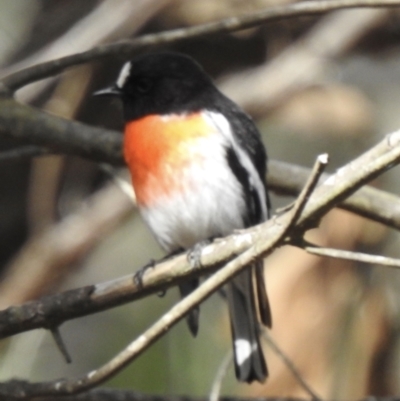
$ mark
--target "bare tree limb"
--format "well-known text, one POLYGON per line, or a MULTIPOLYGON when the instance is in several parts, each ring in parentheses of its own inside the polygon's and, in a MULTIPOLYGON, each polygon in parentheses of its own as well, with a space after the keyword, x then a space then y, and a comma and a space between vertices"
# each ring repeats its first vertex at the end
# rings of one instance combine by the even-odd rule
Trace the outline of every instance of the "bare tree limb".
MULTIPOLYGON (((148 270, 143 277, 143 288, 137 286, 131 275, 106 283, 85 287, 48 297, 19 306, 12 307, 0 312, 0 336, 4 337, 35 328, 58 325, 67 320, 110 308, 167 288, 192 275, 198 275, 208 273, 228 260, 247 249, 255 240, 260 230, 267 230, 269 236, 273 236, 275 232, 275 222, 280 222, 281 216, 261 225, 231 236, 207 246, 204 251, 202 259, 202 268, 195 272, 191 271, 186 259, 183 255, 177 257, 159 264, 157 268, 148 270)), ((400 143, 400 131, 388 136, 376 146, 326 179, 323 184, 318 187, 309 202, 305 212, 301 218, 302 230, 313 225, 327 210, 343 200, 344 194, 348 196, 370 179, 398 163, 400 156, 400 147, 395 144, 400 143)), ((360 192, 365 191, 364 187, 360 192)))
POLYGON ((327 257, 345 260, 349 260, 364 263, 384 266, 397 269, 400 269, 400 259, 394 258, 378 255, 373 255, 365 253, 349 251, 331 248, 312 246, 305 246, 303 249, 309 253, 318 256, 327 257))
POLYGON ((130 57, 139 51, 151 47, 213 34, 228 32, 249 28, 270 21, 286 18, 291 18, 308 15, 319 15, 336 9, 366 7, 374 8, 383 7, 394 7, 400 5, 400 0, 331 0, 329 1, 309 1, 281 6, 270 7, 260 11, 238 17, 227 18, 220 21, 200 25, 188 28, 177 29, 157 34, 145 35, 133 40, 126 40, 111 44, 98 46, 90 50, 64 57, 23 69, 2 79, 2 86, 3 92, 14 91, 29 83, 55 75, 69 67, 112 56, 119 56, 125 59, 130 57))
MULTIPOLYGON (((293 208, 288 212, 271 220, 244 232, 230 236, 227 240, 214 242, 204 250, 201 258, 202 270, 210 261, 214 261, 220 250, 229 240, 233 242, 229 250, 234 255, 238 254, 237 248, 246 249, 204 282, 204 283, 165 314, 143 334, 118 355, 101 367, 77 379, 63 379, 49 382, 15 385, 15 381, 10 383, 4 383, 0 385, 0 394, 17 397, 24 399, 35 396, 69 394, 83 391, 103 382, 115 374, 131 361, 138 356, 194 307, 204 300, 233 276, 237 274, 255 259, 266 256, 271 253, 274 249, 287 241, 286 237, 295 234, 295 242, 299 231, 303 232, 314 225, 327 211, 368 181, 400 162, 400 130, 389 135, 374 147, 353 161, 341 168, 318 187, 310 197, 306 196, 315 184, 319 169, 314 169, 314 179, 310 179, 307 186, 293 208), (289 231, 295 223, 295 233, 289 231)), ((188 269, 187 262, 184 268, 188 269)), ((170 275, 175 275, 171 270, 170 275)))
POLYGON ((328 163, 329 158, 327 154, 323 154, 318 156, 310 175, 303 189, 300 193, 293 207, 292 212, 292 217, 291 222, 287 229, 289 231, 297 222, 303 212, 304 208, 308 201, 310 196, 314 190, 317 185, 320 178, 328 163))
POLYGON ((20 140, 25 143, 51 149, 53 151, 65 154, 73 154, 94 160, 101 161, 105 161, 115 164, 123 165, 122 152, 122 135, 114 131, 104 130, 100 130, 78 122, 65 119, 46 113, 25 105, 20 104, 14 100, 0 97, 0 135, 4 135, 20 140))
POLYGON ((138 357, 158 339, 168 331, 192 309, 207 298, 214 292, 256 259, 269 254, 284 240, 301 216, 302 212, 310 200, 308 195, 315 187, 320 170, 318 166, 324 160, 318 160, 312 172, 312 176, 293 207, 289 212, 272 222, 276 232, 271 236, 264 236, 262 229, 248 249, 228 263, 191 293, 174 306, 148 329, 122 351, 101 367, 75 379, 61 379, 48 382, 34 383, 27 383, 16 392, 15 380, 10 388, 6 383, 0 384, 0 394, 26 399, 39 396, 75 394, 84 391, 102 383, 115 375, 129 363, 138 357))
MULTIPOLYGON (((400 230, 400 199, 391 193, 368 186, 365 186, 337 206, 343 209, 383 224, 389 227, 400 230)), ((310 172, 308 168, 303 167, 276 160, 269 161, 268 184, 269 189, 281 195, 297 196, 310 172)), ((322 174, 321 181, 328 180, 329 174, 322 174)))

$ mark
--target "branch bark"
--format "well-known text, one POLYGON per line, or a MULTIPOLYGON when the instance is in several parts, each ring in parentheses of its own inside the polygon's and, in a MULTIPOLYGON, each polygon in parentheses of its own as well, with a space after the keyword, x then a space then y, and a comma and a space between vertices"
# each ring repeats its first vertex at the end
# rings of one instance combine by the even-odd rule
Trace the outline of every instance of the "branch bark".
POLYGON ((0 98, 0 135, 9 136, 20 141, 23 143, 48 148, 57 153, 69 154, 73 154, 97 161, 105 161, 109 163, 123 165, 123 160, 121 151, 122 147, 122 135, 116 132, 103 129, 101 130, 78 122, 65 119, 58 117, 19 103, 10 98, 0 98))

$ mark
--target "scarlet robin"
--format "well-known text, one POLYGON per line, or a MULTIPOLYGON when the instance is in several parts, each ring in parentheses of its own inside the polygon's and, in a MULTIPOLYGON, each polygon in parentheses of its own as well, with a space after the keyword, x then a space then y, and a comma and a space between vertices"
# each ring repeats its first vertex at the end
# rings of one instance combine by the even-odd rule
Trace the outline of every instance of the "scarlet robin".
MULTIPOLYGON (((118 96, 122 101, 125 124, 124 135, 124 156, 130 171, 140 213, 163 249, 170 253, 192 248, 204 240, 230 234, 236 229, 244 228, 263 222, 268 218, 270 206, 265 178, 267 156, 258 131, 252 119, 234 103, 218 90, 199 64, 189 57, 174 53, 154 53, 141 56, 125 63, 115 84, 96 94, 118 96)), ((271 326, 271 314, 265 287, 262 261, 258 261, 234 278, 227 286, 226 290, 231 321, 236 376, 241 382, 264 381, 268 374, 259 338, 258 315, 264 325, 271 326), (256 284, 253 288, 253 274, 256 284)), ((198 329, 198 310, 194 310, 188 317, 189 328, 195 336, 198 329)), ((198 279, 194 279, 180 286, 182 297, 198 286, 198 279)))

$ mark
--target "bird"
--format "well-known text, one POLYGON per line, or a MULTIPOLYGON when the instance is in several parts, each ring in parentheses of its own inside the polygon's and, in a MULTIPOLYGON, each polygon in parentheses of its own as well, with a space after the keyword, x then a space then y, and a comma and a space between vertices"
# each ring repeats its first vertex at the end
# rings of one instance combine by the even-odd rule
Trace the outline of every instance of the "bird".
MULTIPOLYGON (((138 208, 145 222, 162 248, 169 254, 193 249, 199 244, 263 222, 269 218, 271 209, 266 180, 267 156, 260 134, 253 120, 235 103, 218 90, 212 80, 195 60, 186 55, 173 52, 154 52, 144 54, 124 63, 114 84, 93 94, 99 96, 115 96, 122 101, 124 125, 123 155, 130 172, 138 208)), ((253 263, 228 283, 225 292, 229 307, 236 378, 240 381, 250 383, 254 381, 264 382, 269 374, 260 341, 260 328, 259 321, 269 328, 272 324, 271 312, 264 279, 262 260, 253 263)), ((198 332, 199 308, 191 311, 187 317, 189 328, 194 337, 198 332)), ((180 285, 181 297, 186 296, 198 286, 200 279, 191 279, 180 285)))

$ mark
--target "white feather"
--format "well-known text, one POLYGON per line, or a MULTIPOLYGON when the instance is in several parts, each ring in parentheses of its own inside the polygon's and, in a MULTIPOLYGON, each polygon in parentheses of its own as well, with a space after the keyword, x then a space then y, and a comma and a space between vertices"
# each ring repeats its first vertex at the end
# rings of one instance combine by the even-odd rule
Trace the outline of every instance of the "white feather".
POLYGON ((248 340, 244 339, 238 339, 234 341, 235 353, 236 358, 235 359, 238 364, 241 365, 249 358, 252 352, 252 348, 250 343, 248 340))
POLYGON ((123 66, 118 77, 116 84, 118 88, 123 88, 123 85, 124 87, 126 81, 130 74, 131 68, 132 67, 131 62, 126 62, 123 66))
POLYGON ((256 169, 253 163, 248 155, 241 147, 237 142, 232 132, 229 122, 223 114, 214 112, 207 111, 205 114, 206 118, 211 119, 220 132, 229 142, 237 155, 239 160, 242 165, 247 171, 249 175, 250 180, 250 184, 255 188, 260 198, 263 216, 266 220, 267 216, 267 207, 266 196, 264 186, 256 169))

